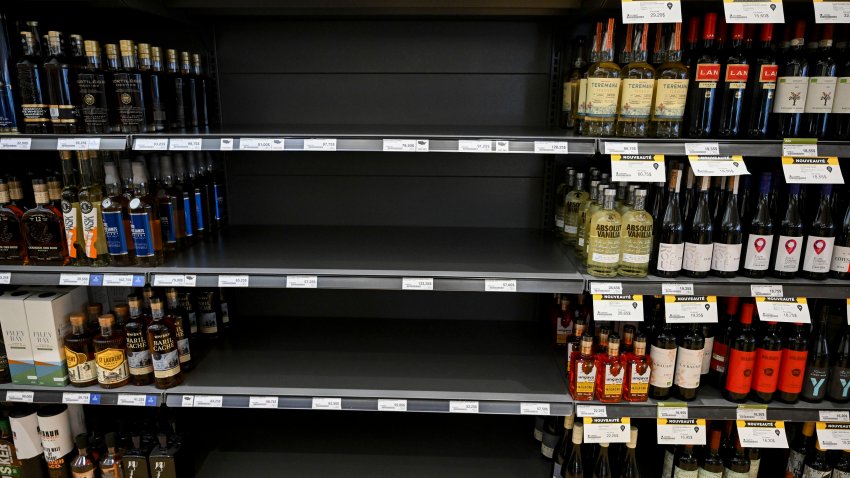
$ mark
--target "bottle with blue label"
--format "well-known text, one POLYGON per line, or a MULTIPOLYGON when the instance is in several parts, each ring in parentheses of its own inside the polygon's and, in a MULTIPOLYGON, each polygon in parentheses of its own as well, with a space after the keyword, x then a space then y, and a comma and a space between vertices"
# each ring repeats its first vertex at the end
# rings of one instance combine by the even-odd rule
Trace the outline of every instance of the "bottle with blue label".
POLYGON ((147 185, 147 174, 145 163, 140 161, 134 161, 132 165, 134 189, 134 194, 129 204, 130 227, 132 240, 134 245, 137 265, 152 266, 162 265, 163 259, 161 228, 157 210, 156 198, 148 194, 147 185))
POLYGON ((171 156, 165 155, 160 158, 160 168, 161 178, 156 195, 159 206, 159 214, 162 233, 164 251, 176 251, 184 246, 186 234, 184 206, 182 196, 182 191, 175 183, 171 156))
POLYGON ((197 175, 197 164, 196 159, 194 154, 190 152, 187 160, 185 174, 185 184, 184 191, 189 193, 193 209, 193 227, 196 240, 202 240, 209 234, 208 220, 207 222, 209 208, 204 189, 203 179, 197 175))
POLYGON ((103 221, 104 236, 111 264, 115 266, 128 266, 135 263, 135 251, 133 242, 130 235, 129 201, 122 193, 122 189, 115 163, 105 163, 104 168, 104 182, 106 186, 106 196, 101 203, 101 213, 103 221))
POLYGON ((194 185, 186 181, 185 174, 185 159, 181 152, 174 155, 175 188, 179 193, 178 200, 182 202, 183 220, 183 227, 185 235, 183 240, 184 246, 189 246, 195 242, 195 224, 196 218, 194 197, 192 192, 194 189, 194 185))

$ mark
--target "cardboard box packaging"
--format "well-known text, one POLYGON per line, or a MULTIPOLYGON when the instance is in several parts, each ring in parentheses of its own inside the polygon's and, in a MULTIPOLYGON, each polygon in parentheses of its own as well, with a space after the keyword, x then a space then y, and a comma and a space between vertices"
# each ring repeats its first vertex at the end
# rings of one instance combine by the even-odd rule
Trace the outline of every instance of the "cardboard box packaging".
POLYGON ((37 292, 26 289, 0 292, 0 326, 2 330, 11 374, 13 383, 23 385, 34 385, 38 383, 36 369, 30 339, 30 334, 25 307, 25 299, 37 292))
POLYGON ((71 329, 68 317, 71 313, 81 312, 87 301, 88 296, 84 287, 64 288, 38 292, 27 297, 24 303, 30 335, 30 341, 39 385, 50 386, 65 386, 69 383, 66 358, 64 351, 64 337, 71 329))

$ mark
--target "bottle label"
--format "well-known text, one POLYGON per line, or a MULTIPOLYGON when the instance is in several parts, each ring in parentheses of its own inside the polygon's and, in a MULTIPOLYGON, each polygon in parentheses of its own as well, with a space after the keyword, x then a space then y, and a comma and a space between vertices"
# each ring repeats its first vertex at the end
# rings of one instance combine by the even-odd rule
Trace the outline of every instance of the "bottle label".
POLYGON ((121 212, 108 212, 104 211, 102 214, 108 252, 112 255, 128 255, 127 243, 124 231, 123 219, 121 212))
POLYGON ((673 469, 674 465, 675 457, 673 453, 666 449, 665 448, 665 452, 662 471, 662 478, 672 478, 673 469))
POLYGON ((215 312, 202 312, 200 315, 200 332, 203 334, 214 334, 218 332, 217 321, 215 312))
POLYGON ((72 472, 72 477, 75 478, 95 478, 95 473, 94 469, 91 470, 83 472, 75 472, 77 471, 72 472))
POLYGON ((223 218, 224 204, 224 199, 223 190, 219 184, 214 184, 213 187, 214 196, 216 200, 215 203, 215 219, 218 221, 223 218))
POLYGON ((143 95, 142 92, 142 79, 140 74, 136 73, 115 73, 113 76, 113 82, 117 98, 119 121, 124 126, 126 132, 136 132, 127 128, 132 128, 135 130, 146 128, 146 124, 143 95))
POLYGON ((180 363, 185 363, 191 361, 191 355, 190 350, 189 339, 185 338, 177 341, 177 345, 178 349, 180 363))
POLYGON ((572 81, 566 81, 563 83, 562 94, 562 113, 569 113, 572 108, 572 81))
POLYGON ((714 243, 713 247, 711 263, 711 269, 718 271, 729 272, 733 272, 737 271, 739 267, 742 244, 730 244, 714 243))
POLYGON ((556 229, 561 230, 563 230, 564 226, 564 210, 562 206, 556 209, 555 219, 556 229))
POLYGON ((682 268, 686 270, 698 272, 708 272, 711 268, 713 244, 698 244, 686 242, 684 249, 682 268))
POLYGON ((803 465, 805 458, 805 454, 793 449, 790 451, 786 469, 786 476, 790 475, 791 476, 796 477, 801 476, 803 469, 803 465))
POLYGON ((127 360, 131 375, 147 375, 153 371, 150 350, 133 350, 127 349, 127 360))
POLYGON ((65 200, 61 201, 62 214, 69 258, 77 258, 77 251, 75 246, 77 242, 77 231, 78 223, 79 203, 71 203, 65 200))
POLYGON ((698 387, 700 382, 703 356, 703 349, 695 350, 678 347, 674 380, 674 384, 682 388, 694 389, 698 387))
POLYGON ((728 468, 726 468, 723 474, 723 478, 749 478, 749 473, 747 472, 739 472, 733 471, 728 468))
POLYGON ((722 478, 724 473, 720 472, 713 472, 707 471, 702 468, 701 467, 698 471, 698 478, 722 478))
POLYGON ((99 383, 104 384, 111 384, 121 382, 129 378, 129 370, 125 356, 125 350, 109 348, 95 353, 95 358, 97 366, 97 378, 99 383))
POLYGON ((612 118, 616 117, 620 88, 620 78, 587 78, 587 94, 585 116, 596 118, 612 118))
POLYGON ((822 77, 810 77, 805 105, 805 113, 828 113, 832 112, 836 91, 837 77, 822 77))
POLYGON ((49 107, 51 122, 55 125, 73 125, 77 123, 78 111, 75 105, 68 105, 50 104, 49 107))
POLYGON ((631 366, 631 373, 630 377, 629 390, 632 395, 646 395, 648 392, 648 388, 652 369, 653 368, 647 365, 642 375, 639 371, 638 364, 633 363, 631 366))
MULTIPOLYGON (((697 64, 695 79, 696 82, 719 82, 721 65, 716 63, 704 64, 697 64)), ((708 88, 710 87, 700 85, 699 88, 708 88)))
POLYGON ((102 230, 100 223, 100 210, 93 204, 87 201, 81 201, 80 206, 82 214, 82 225, 85 253, 88 258, 97 258, 100 252, 104 249, 103 245, 102 230))
POLYGON ((566 353, 566 371, 570 373, 571 366, 573 362, 572 357, 575 349, 574 342, 568 340, 567 344, 566 353))
POLYGON ((44 100, 42 94, 40 71, 36 65, 30 64, 20 63, 17 65, 18 75, 18 89, 20 93, 22 102, 22 111, 25 123, 45 123, 49 122, 49 116, 48 105, 42 103, 44 100))
POLYGON ((762 83, 762 89, 774 89, 775 85, 778 75, 778 65, 773 65, 767 64, 760 66, 759 78, 759 82, 762 83))
POLYGON ((89 360, 87 354, 75 352, 67 347, 64 347, 69 375, 71 383, 84 383, 97 378, 97 366, 95 359, 89 360))
POLYGON ((146 211, 141 213, 130 213, 131 230, 136 256, 141 257, 151 257, 155 255, 150 217, 146 211))
POLYGON ((673 478, 698 478, 698 470, 683 470, 675 465, 674 467, 673 478))
POLYGON ((672 385, 675 371, 677 349, 664 349, 653 345, 650 349, 650 356, 652 360, 653 368, 650 379, 650 385, 661 388, 667 388, 672 385))
POLYGON ((817 367, 809 366, 806 370, 803 385, 802 394, 806 397, 813 400, 822 400, 826 395, 826 381, 828 377, 828 367, 817 367))
POLYGON ((722 375, 726 369, 726 361, 728 353, 728 345, 727 345, 720 341, 714 341, 711 359, 710 369, 714 372, 722 375))
POLYGON ((164 233, 165 233, 163 238, 165 243, 172 244, 177 243, 177 223, 174 204, 166 200, 160 203, 160 222, 164 233))
POLYGON ((649 262, 650 256, 649 254, 638 254, 622 253, 622 262, 633 264, 646 264, 649 262))
POLYGON ((682 268, 685 244, 674 244, 660 243, 658 256, 657 267, 658 271, 668 271, 673 272, 680 271, 682 268))
POLYGON ((593 393, 595 385, 597 370, 596 366, 590 367, 590 372, 585 372, 584 368, 581 363, 577 362, 576 365, 577 369, 576 378, 576 393, 593 393))
POLYGON ((727 83, 727 87, 731 89, 742 89, 746 88, 749 70, 749 65, 741 64, 726 64, 725 81, 727 83))
POLYGON ((808 77, 800 77, 795 76, 791 77, 780 77, 777 82, 776 95, 773 112, 776 113, 803 113, 805 110, 805 106, 807 99, 808 77))
POLYGON ((579 92, 577 110, 577 116, 583 117, 586 111, 587 95, 587 78, 583 78, 579 80, 579 92))
POLYGON ((683 119, 687 97, 687 93, 689 80, 685 79, 659 79, 657 82, 656 95, 652 112, 653 119, 670 120, 676 121, 683 119))
POLYGON ((756 350, 756 360, 753 377, 752 386, 753 390, 764 393, 772 393, 776 391, 780 372, 782 354, 782 350, 767 350, 760 348, 756 350))
POLYGON ((564 232, 570 235, 576 235, 578 231, 578 229, 576 225, 570 225, 564 224, 563 227, 564 232))
POLYGON ((628 78, 623 80, 619 116, 621 118, 649 119, 652 106, 653 93, 655 88, 655 80, 651 79, 634 79, 628 78))
POLYGON ((701 375, 709 374, 714 341, 714 337, 706 337, 704 342, 703 357, 701 367, 701 375))
POLYGON ((106 83, 104 75, 100 74, 86 73, 81 72, 77 76, 77 83, 80 94, 81 102, 81 111, 86 127, 87 133, 97 133, 108 132, 110 128, 108 110, 108 100, 106 94, 106 83))
POLYGON ((845 114, 850 114, 850 77, 842 77, 837 80, 835 95, 835 99, 833 105, 832 113, 845 114))
POLYGON ((202 204, 202 197, 200 192, 196 190, 194 194, 195 207, 196 217, 196 231, 205 231, 204 214, 202 204))
POLYGON ((806 249, 802 267, 804 271, 819 273, 829 272, 835 237, 807 236, 806 249))
POLYGON ((826 471, 822 471, 816 470, 812 468, 807 465, 804 465, 803 478, 830 478, 831 470, 826 471))
POLYGON ((772 251, 773 235, 763 235, 749 234, 747 237, 747 246, 744 264, 744 269, 755 270, 767 270, 769 266, 772 251))
POLYGON ((605 254, 596 252, 592 252, 591 259, 593 262, 609 264, 615 264, 619 262, 619 254, 605 254))
POLYGON ((184 206, 184 220, 186 232, 186 237, 193 237, 194 234, 192 224, 193 222, 191 202, 188 196, 183 198, 184 206))
POLYGON ((176 342, 173 336, 167 331, 150 334, 153 366, 153 370, 155 378, 166 378, 174 376, 180 373, 180 360, 176 342))
POLYGON ((750 469, 748 474, 748 478, 758 478, 758 474, 760 467, 760 459, 751 459, 750 462, 750 469))
POLYGON ((190 329, 190 334, 194 335, 198 332, 198 328, 197 317, 196 313, 193 311, 189 311, 187 314, 189 319, 190 329))
POLYGON ((623 369, 618 363, 616 366, 616 375, 612 369, 612 364, 606 364, 604 374, 604 392, 606 396, 616 396, 618 397, 622 395, 623 379, 623 369))
POLYGON ((832 473, 832 474, 831 478, 850 478, 850 472, 846 471, 842 471, 837 469, 834 469, 832 473))
POLYGON ((755 351, 745 352, 731 347, 728 363, 728 370, 725 388, 730 392, 738 394, 746 394, 750 392, 756 353, 755 351))
POLYGON ((850 247, 840 246, 834 246, 833 254, 831 261, 830 270, 837 272, 850 272, 850 247))
POLYGON ((803 236, 779 236, 776 259, 774 266, 774 270, 781 272, 798 272, 801 254, 803 241, 803 236))
POLYGON ((782 363, 780 369, 780 375, 778 385, 778 390, 788 393, 799 393, 802 389, 805 369, 808 352, 806 350, 800 351, 782 349, 782 363))
POLYGON ((837 399, 847 399, 850 394, 850 368, 843 367, 835 365, 830 376, 830 382, 828 391, 830 398, 837 399))

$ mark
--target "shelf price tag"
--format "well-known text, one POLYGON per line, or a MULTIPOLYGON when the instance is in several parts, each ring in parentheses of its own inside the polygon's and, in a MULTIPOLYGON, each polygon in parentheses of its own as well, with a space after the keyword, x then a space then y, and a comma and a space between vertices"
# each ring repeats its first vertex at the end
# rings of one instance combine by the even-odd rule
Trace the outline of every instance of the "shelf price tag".
POLYGON ((407 412, 407 400, 403 399, 378 399, 378 411, 396 411, 407 412))
POLYGON ((694 287, 693 283, 663 283, 661 286, 661 295, 672 295, 674 296, 679 295, 692 296, 694 293, 694 287))
POLYGON ((837 157, 792 157, 782 156, 782 162, 783 172, 787 183, 794 184, 844 184, 843 178, 837 157))
POLYGON ((736 410, 736 420, 767 420, 767 405, 739 405, 736 410))
POLYGON ((751 297, 784 297, 783 289, 783 285, 751 285, 751 297))
POLYGON ((819 422, 827 422, 850 423, 850 411, 846 410, 819 410, 819 422))
POLYGON ((689 161, 695 176, 699 177, 706 176, 737 176, 750 174, 746 167, 745 163, 742 156, 700 156, 690 155, 689 161))
POLYGON ((813 157, 818 157, 817 138, 787 138, 783 140, 782 149, 782 156, 813 157))
POLYGON ((451 400, 449 406, 449 413, 470 413, 475 414, 479 413, 479 401, 459 401, 451 400))
POLYGON ((234 146, 234 139, 232 138, 221 138, 219 144, 219 150, 222 151, 232 151, 234 146))
POLYGON ((88 405, 91 401, 91 397, 90 393, 86 392, 64 392, 62 396, 62 404, 83 404, 88 405))
POLYGON ((706 142, 699 143, 685 142, 685 154, 689 156, 694 155, 701 156, 705 155, 710 156, 719 156, 720 152, 719 143, 713 142, 704 143, 706 142))
POLYGON ((781 0, 724 0, 724 10, 727 23, 785 23, 783 7, 781 0))
POLYGON ((639 154, 639 147, 637 142, 618 142, 606 141, 604 148, 604 153, 610 155, 616 154, 635 155, 639 154))
POLYGON ((815 19, 815 23, 850 23, 850 2, 846 1, 818 0, 813 0, 814 5, 815 19))
POLYGON ((591 294, 623 294, 622 282, 591 282, 589 287, 591 294))
POLYGON ((169 140, 168 138, 134 138, 133 150, 142 151, 161 151, 168 150, 169 140))
POLYGON ((516 280, 500 279, 485 279, 485 292, 517 292, 517 285, 516 280))
POLYGON ((313 289, 317 288, 317 276, 293 275, 286 277, 286 288, 307 289, 313 289))
POLYGON ((848 298, 847 301, 846 305, 847 321, 848 325, 850 325, 850 298, 848 298))
POLYGON ((590 417, 603 418, 607 417, 607 407, 604 405, 576 405, 576 415, 579 417, 590 417))
POLYGON ((657 443, 660 445, 706 445, 706 423, 705 419, 688 419, 666 418, 657 418, 657 443))
POLYGON ((583 426, 584 443, 629 443, 630 433, 630 417, 610 418, 583 417, 583 426))
POLYGON ((17 138, 11 137, 9 138, 0 138, 0 150, 30 150, 31 146, 32 138, 17 138))
POLYGON ((666 179, 664 155, 627 155, 611 154, 611 173, 613 181, 624 182, 662 182, 666 179))
POLYGON ((194 408, 221 408, 223 403, 223 396, 199 395, 194 396, 194 408))
POLYGON ((168 150, 173 151, 198 151, 202 149, 202 142, 201 138, 172 138, 170 141, 168 150))
POLYGON ((458 140, 458 152, 493 152, 493 142, 490 140, 458 140))
POLYGON ((737 428, 742 447, 747 448, 788 448, 788 445, 783 421, 775 421, 737 420, 737 428))
POLYGON ((147 401, 146 395, 142 394, 118 394, 117 405, 128 406, 145 406, 147 401))
POLYGON ((805 297, 756 297, 756 305, 760 320, 767 322, 777 322, 800 323, 811 324, 810 314, 805 297))
POLYGON ((308 138, 304 139, 303 148, 304 151, 337 151, 337 139, 333 138, 308 138))
POLYGON ((285 143, 283 138, 240 138, 239 150, 252 151, 283 151, 285 148, 285 143))
POLYGON ((250 396, 249 399, 249 408, 268 409, 278 409, 278 397, 272 396, 250 396))
POLYGON ((0 285, 7 285, 11 283, 11 279, 12 273, 10 272, 0 272, 0 285))
POLYGON ((688 419, 688 411, 687 404, 683 402, 657 402, 657 418, 662 419, 662 418, 675 419, 688 419))
POLYGON ((537 403, 521 402, 520 409, 521 415, 543 415, 548 416, 551 412, 551 408, 549 403, 537 403))
POLYGON ((679 0, 622 0, 622 20, 624 24, 651 23, 678 23, 682 21, 681 4, 679 0))
POLYGON ((402 278, 402 290, 422 290, 433 291, 433 278, 402 278))
MULTIPOLYGON (((134 275, 130 274, 103 274, 103 286, 116 287, 131 287, 136 286, 137 282, 134 275)), ((140 287, 144 286, 143 276, 137 276, 142 278, 140 287)))
POLYGON ((181 407, 184 408, 189 408, 194 407, 194 396, 190 395, 183 395, 181 401, 181 407))
POLYGON ((11 402, 19 402, 32 403, 34 399, 34 392, 30 391, 24 391, 10 390, 6 392, 6 401, 11 402))
POLYGON ((57 150, 77 150, 75 151, 84 150, 99 150, 101 139, 99 138, 67 138, 59 137, 57 144, 57 150))
POLYGON ((495 152, 499 152, 506 153, 510 152, 510 142, 505 140, 497 140, 495 141, 494 142, 495 148, 495 152))
POLYGON ((643 306, 642 295, 621 295, 593 294, 593 312, 594 320, 599 321, 630 321, 643 322, 643 306))
POLYGON ((249 275, 218 275, 218 287, 249 287, 250 283, 249 275))
POLYGON ((158 287, 158 286, 169 287, 195 287, 196 285, 197 275, 163 274, 155 274, 153 286, 158 287))
POLYGON ((816 430, 818 441, 822 449, 827 450, 845 450, 850 449, 850 423, 832 423, 816 422, 816 430))
POLYGON ((428 152, 429 148, 429 140, 417 139, 383 139, 383 152, 428 152))
POLYGON ((341 398, 314 397, 312 400, 312 409, 331 410, 342 410, 341 402, 341 398))
POLYGON ((677 296, 665 295, 665 318, 668 323, 717 323, 718 321, 716 296, 677 296))
POLYGON ((535 153, 552 154, 568 154, 568 143, 560 141, 534 141, 534 149, 535 153))
POLYGON ((89 286, 90 274, 86 273, 60 273, 59 285, 72 286, 89 286))

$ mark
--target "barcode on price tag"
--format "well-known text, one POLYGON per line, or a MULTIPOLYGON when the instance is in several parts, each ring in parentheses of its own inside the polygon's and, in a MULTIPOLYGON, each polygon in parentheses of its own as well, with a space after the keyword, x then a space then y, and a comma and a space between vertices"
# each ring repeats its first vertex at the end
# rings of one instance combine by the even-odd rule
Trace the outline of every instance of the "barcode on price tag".
POLYGON ((84 404, 89 405, 91 398, 90 393, 86 392, 64 392, 62 398, 62 404, 84 404))
POLYGON ((134 138, 133 149, 136 150, 163 151, 168 149, 169 142, 169 138, 134 138))
POLYGON ((850 23, 850 1, 816 0, 813 1, 814 5, 815 19, 816 23, 850 23))
POLYGON ((593 417, 602 418, 607 417, 607 407, 604 405, 576 405, 576 415, 579 417, 593 417))
POLYGON ((286 288, 312 289, 317 288, 317 276, 294 275, 286 277, 286 288))
POLYGON ((783 173, 787 183, 792 184, 844 184, 843 178, 837 157, 789 157, 783 156, 782 161, 783 173))
POLYGON ((662 295, 694 295, 694 287, 693 283, 663 283, 661 286, 661 291, 662 295))
POLYGON ((402 278, 402 290, 425 290, 429 291, 433 290, 434 283, 433 278, 402 278))
POLYGON ((249 275, 218 275, 218 287, 249 287, 249 275))
POLYGON ((194 407, 199 408, 221 408, 223 403, 223 396, 199 395, 194 396, 194 407))
POLYGON ((737 429, 742 448, 788 448, 788 445, 783 421, 737 420, 737 429))
POLYGON ((568 154, 568 142, 552 141, 534 141, 534 147, 535 153, 550 154, 568 154))
POLYGON ((154 279, 154 287, 162 286, 165 287, 195 287, 196 285, 197 275, 185 275, 163 274, 155 274, 154 279))
POLYGON ((57 150, 99 150, 101 138, 65 138, 59 137, 57 144, 57 150))
POLYGON ((485 279, 485 291, 490 292, 517 292, 517 285, 516 280, 496 279, 485 279))
POLYGON ((12 273, 10 272, 0 272, 0 284, 5 285, 7 285, 11 283, 11 277, 12 273))
POLYGON ((681 4, 679 0, 622 0, 622 20, 624 24, 655 23, 678 23, 682 22, 681 4))
POLYGON ((629 417, 613 418, 607 418, 583 417, 584 428, 584 443, 628 443, 631 433, 629 417))
POLYGON ((611 155, 612 154, 619 154, 634 155, 639 154, 638 143, 636 142, 616 142, 606 141, 604 146, 605 154, 611 155))
POLYGON ((147 397, 143 394, 119 394, 117 400, 117 405, 128 406, 145 406, 147 397))
POLYGON ((249 408, 270 409, 274 409, 278 408, 278 397, 272 396, 251 396, 249 399, 249 408))
POLYGON ((249 151, 283 151, 285 148, 285 142, 283 138, 241 138, 240 140, 239 149, 249 151))
POLYGON ((459 140, 458 144, 458 148, 460 152, 493 152, 493 145, 491 140, 459 140))
POLYGON ((169 150, 174 151, 198 151, 202 149, 202 142, 201 138, 171 138, 169 145, 169 150))
POLYGON ((831 422, 850 423, 850 411, 846 410, 819 410, 819 421, 824 422, 831 422))
POLYGON ((784 296, 783 289, 783 285, 751 285, 751 297, 780 297, 784 296))
POLYGON ((335 410, 342 410, 341 402, 341 398, 315 397, 312 400, 312 409, 335 410))
POLYGON ((378 399, 378 411, 407 411, 407 400, 403 399, 378 399))
POLYGON ((103 279, 103 286, 122 287, 132 287, 134 284, 134 277, 132 274, 128 275, 122 274, 104 274, 103 279))
POLYGON ((685 155, 696 155, 700 156, 705 155, 712 156, 716 156, 720 155, 719 143, 714 142, 704 143, 697 143, 685 142, 685 155))
POLYGON ((736 412, 736 420, 767 420, 767 405, 738 405, 736 412))
POLYGON ((309 139, 304 139, 303 148, 304 151, 337 151, 337 139, 333 138, 307 138, 309 139))
POLYGON ((30 391, 21 391, 9 390, 6 394, 6 401, 11 402, 19 402, 32 403, 34 399, 34 392, 30 391))
POLYGON ((59 285, 78 286, 89 286, 90 274, 84 273, 85 274, 69 273, 60 273, 59 285))
POLYGON ((450 401, 450 405, 449 409, 450 413, 479 413, 479 401, 450 401))
POLYGON ((0 150, 30 150, 32 138, 0 138, 0 150))
POLYGON ((549 403, 535 403, 521 402, 521 408, 520 406, 521 415, 550 415, 551 408, 549 403))

